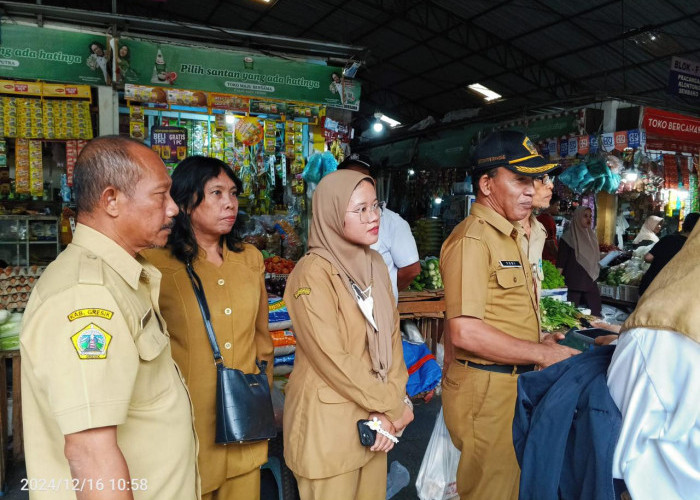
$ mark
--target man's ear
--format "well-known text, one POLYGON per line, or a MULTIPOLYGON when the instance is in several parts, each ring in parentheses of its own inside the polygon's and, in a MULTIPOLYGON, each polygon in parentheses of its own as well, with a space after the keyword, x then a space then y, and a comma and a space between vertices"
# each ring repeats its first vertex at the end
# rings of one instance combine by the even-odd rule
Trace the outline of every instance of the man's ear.
POLYGON ((486 174, 482 174, 478 182, 479 190, 483 195, 488 196, 491 194, 491 180, 493 179, 486 174))
POLYGON ((113 217, 117 217, 119 214, 119 200, 123 195, 121 192, 112 186, 109 186, 102 191, 100 198, 100 202, 99 204, 102 208, 109 216, 113 217))

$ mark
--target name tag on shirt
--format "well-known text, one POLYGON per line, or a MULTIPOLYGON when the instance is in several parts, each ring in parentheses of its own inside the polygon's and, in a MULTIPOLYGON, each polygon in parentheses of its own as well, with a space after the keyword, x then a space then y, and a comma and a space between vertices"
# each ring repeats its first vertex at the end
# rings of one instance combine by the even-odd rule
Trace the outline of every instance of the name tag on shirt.
POLYGON ((520 262, 518 261, 505 261, 503 260, 498 262, 502 268, 521 268, 522 266, 520 262))

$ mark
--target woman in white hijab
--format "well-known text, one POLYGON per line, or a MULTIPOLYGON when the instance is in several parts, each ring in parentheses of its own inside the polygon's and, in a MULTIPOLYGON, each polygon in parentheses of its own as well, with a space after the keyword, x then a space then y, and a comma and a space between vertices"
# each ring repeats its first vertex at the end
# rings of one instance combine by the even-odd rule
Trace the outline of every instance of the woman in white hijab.
POLYGON ((578 306, 585 306, 589 308, 594 316, 600 316, 602 305, 599 291, 595 282, 599 274, 599 247, 596 235, 592 228, 592 211, 589 207, 580 206, 574 212, 571 223, 563 235, 560 242, 557 265, 564 277, 568 290, 568 299, 578 306))
POLYGON ((644 223, 639 232, 633 241, 633 244, 637 246, 646 246, 659 241, 658 233, 660 232, 663 219, 657 216, 649 216, 644 223))

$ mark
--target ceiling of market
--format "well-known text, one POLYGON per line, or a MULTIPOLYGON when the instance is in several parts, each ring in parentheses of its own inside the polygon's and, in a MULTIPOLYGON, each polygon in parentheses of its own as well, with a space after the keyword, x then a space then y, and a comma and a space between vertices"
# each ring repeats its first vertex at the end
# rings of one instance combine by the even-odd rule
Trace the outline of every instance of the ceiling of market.
POLYGON ((465 116, 478 112, 479 119, 506 119, 556 112, 610 98, 615 98, 695 114, 700 113, 700 99, 671 96, 667 92, 671 56, 700 60, 700 3, 696 0, 590 0, 584 3, 565 0, 276 0, 90 0, 37 0, 33 2, 0 2, 3 18, 30 17, 40 24, 47 21, 72 22, 90 26, 115 26, 118 30, 279 52, 285 50, 300 54, 331 58, 331 63, 341 65, 352 59, 364 62, 356 76, 362 81, 361 115, 370 116, 379 111, 408 125, 432 115, 438 121, 449 111, 467 109, 465 116), (487 104, 465 87, 478 82, 503 95, 500 100, 487 104))

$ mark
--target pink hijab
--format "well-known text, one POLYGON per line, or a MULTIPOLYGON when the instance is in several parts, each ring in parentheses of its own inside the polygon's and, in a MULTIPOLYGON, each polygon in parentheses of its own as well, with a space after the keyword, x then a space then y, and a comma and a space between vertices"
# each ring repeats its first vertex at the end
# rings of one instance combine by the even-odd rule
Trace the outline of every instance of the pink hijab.
POLYGON ((600 268, 599 264, 600 256, 599 247, 596 235, 592 228, 586 227, 583 220, 585 212, 590 207, 580 206, 574 212, 571 223, 562 238, 574 251, 576 260, 594 281, 598 278, 600 268))

